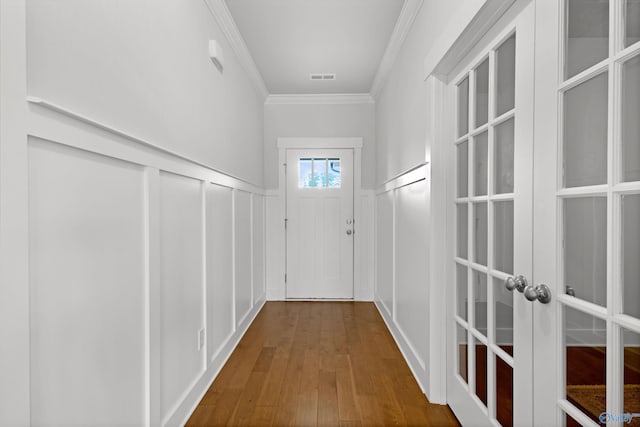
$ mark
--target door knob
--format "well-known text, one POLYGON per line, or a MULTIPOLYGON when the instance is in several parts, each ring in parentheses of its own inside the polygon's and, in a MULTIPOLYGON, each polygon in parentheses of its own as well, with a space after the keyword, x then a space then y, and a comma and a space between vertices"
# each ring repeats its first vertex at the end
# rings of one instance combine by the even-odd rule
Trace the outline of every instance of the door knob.
POLYGON ((351 235, 352 233, 352 229, 351 231, 350 229, 346 231, 347 236, 348 235, 351 235))
POLYGON ((534 288, 534 287, 530 285, 525 289, 524 294, 526 299, 530 301, 534 301, 537 299, 540 303, 546 304, 550 302, 551 298, 551 292, 548 286, 544 284, 540 284, 534 288))
POLYGON ((527 279, 523 275, 519 275, 515 277, 508 277, 505 281, 505 288, 510 291, 512 291, 515 289, 522 293, 528 285, 527 279))

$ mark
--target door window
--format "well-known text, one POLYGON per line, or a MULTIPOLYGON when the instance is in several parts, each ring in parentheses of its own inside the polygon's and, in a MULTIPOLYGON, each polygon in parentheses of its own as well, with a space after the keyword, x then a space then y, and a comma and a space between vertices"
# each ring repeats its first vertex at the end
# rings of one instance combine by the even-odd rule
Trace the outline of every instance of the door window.
POLYGON ((579 425, 587 418, 596 423, 619 420, 624 414, 640 413, 640 401, 637 397, 640 374, 637 366, 640 330, 640 182, 640 57, 638 1, 624 0, 599 1, 565 0, 562 19, 564 39, 563 72, 558 92, 560 103, 560 140, 557 200, 559 211, 559 230, 558 273, 561 283, 557 300, 560 307, 562 347, 560 351, 562 391, 560 398, 561 418, 567 426, 579 425))
POLYGON ((456 181, 456 275, 457 371, 459 378, 467 384, 469 390, 490 417, 505 425, 513 425, 513 294, 504 289, 504 279, 513 274, 514 229, 514 127, 517 119, 515 105, 515 56, 516 34, 512 33, 504 37, 467 73, 460 77, 456 86, 457 98, 456 181))
POLYGON ((298 162, 298 188, 341 188, 341 164, 339 158, 300 158, 298 162))

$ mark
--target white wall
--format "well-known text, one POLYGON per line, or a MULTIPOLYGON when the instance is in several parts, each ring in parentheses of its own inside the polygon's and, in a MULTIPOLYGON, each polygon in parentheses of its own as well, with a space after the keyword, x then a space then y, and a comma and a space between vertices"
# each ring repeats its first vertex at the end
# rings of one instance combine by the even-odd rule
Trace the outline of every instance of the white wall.
POLYGON ((119 1, 107 0, 64 0, 28 0, 27 8, 28 95, 39 97, 148 140, 160 146, 257 185, 263 183, 263 97, 259 95, 243 70, 204 1, 162 0, 119 1), (215 39, 220 43, 225 54, 225 71, 221 75, 208 57, 208 39, 215 39))
POLYGON ((244 74, 204 2, 162 1, 155 2, 14 0, 0 3, 1 123, 0 154, 0 277, 2 351, 0 357, 0 425, 183 425, 264 303, 264 210, 262 182, 263 101, 244 74), (216 37, 226 49, 227 66, 222 77, 207 59, 207 39, 216 37))
POLYGON ((267 103, 264 107, 264 157, 265 187, 269 189, 278 189, 278 157, 277 138, 283 137, 363 137, 362 158, 362 188, 374 189, 375 150, 374 145, 374 119, 375 109, 373 103, 341 104, 271 104, 267 103))
POLYGON ((375 117, 376 131, 376 172, 375 181, 376 187, 394 177, 429 159, 430 150, 427 141, 427 101, 424 74, 423 61, 456 11, 449 0, 425 0, 401 49, 383 88, 376 100, 376 113, 375 117))

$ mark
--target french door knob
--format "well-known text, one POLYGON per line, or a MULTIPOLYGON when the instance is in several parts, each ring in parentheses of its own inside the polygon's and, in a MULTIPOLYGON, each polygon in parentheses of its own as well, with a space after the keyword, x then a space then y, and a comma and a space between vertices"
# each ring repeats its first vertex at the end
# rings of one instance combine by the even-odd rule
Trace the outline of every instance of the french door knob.
POLYGON ((352 234, 352 230, 348 229, 350 230, 346 230, 346 234, 348 235, 351 235, 352 234))
POLYGON ((505 281, 505 288, 510 291, 512 291, 515 289, 522 293, 528 285, 527 279, 523 275, 519 275, 515 277, 508 277, 505 281))
POLYGON ((540 284, 534 288, 533 286, 527 286, 524 292, 525 298, 530 301, 534 301, 537 300, 542 303, 545 304, 549 303, 551 299, 551 292, 548 286, 544 284, 540 284))

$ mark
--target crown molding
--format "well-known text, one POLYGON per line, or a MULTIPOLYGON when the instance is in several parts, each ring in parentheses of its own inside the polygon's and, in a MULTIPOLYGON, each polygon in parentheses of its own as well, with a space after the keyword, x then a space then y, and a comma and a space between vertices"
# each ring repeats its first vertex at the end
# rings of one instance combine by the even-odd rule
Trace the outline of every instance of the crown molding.
POLYGON ((265 99, 269 94, 267 87, 242 37, 224 0, 204 0, 205 3, 224 34, 239 61, 258 92, 265 99))
POLYGON ((266 98, 265 105, 313 105, 358 104, 374 104, 374 99, 369 93, 359 93, 357 94, 284 94, 270 95, 266 98))
MULTIPOLYGON (((455 67, 467 54, 473 50, 477 43, 505 13, 509 8, 515 4, 515 0, 464 0, 447 27, 424 60, 424 78, 427 79, 431 75, 443 77, 450 73, 455 67)), ((520 2, 522 8, 526 6, 527 2, 520 2)))
POLYGON ((399 16, 375 76, 370 92, 373 98, 377 98, 385 83, 387 78, 391 71, 404 42, 423 3, 423 0, 405 0, 399 16))

